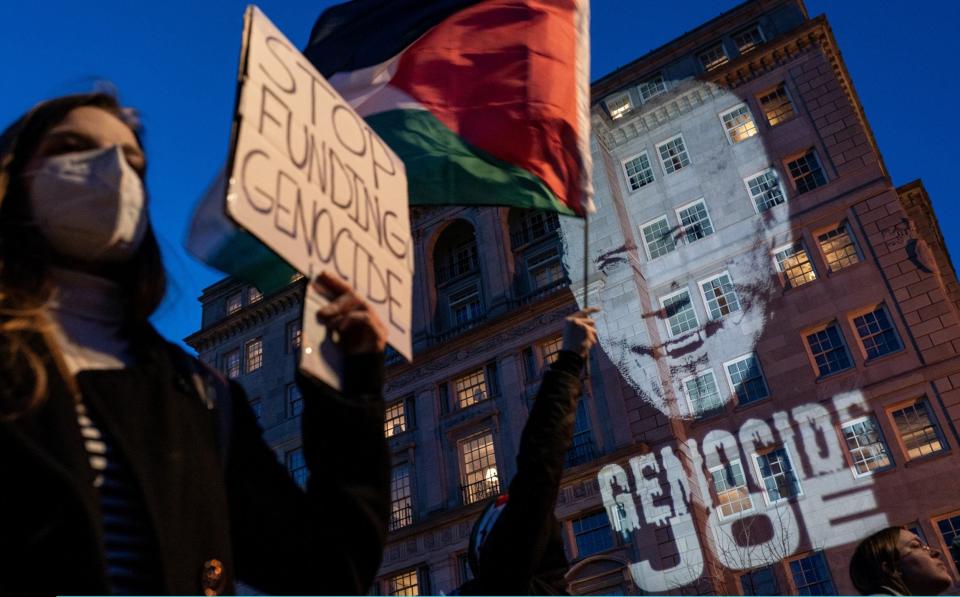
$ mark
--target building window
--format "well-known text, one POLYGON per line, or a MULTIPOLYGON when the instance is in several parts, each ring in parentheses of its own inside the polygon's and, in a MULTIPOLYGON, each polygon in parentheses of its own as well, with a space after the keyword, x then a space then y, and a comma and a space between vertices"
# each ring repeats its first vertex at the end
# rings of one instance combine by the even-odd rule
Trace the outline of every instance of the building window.
POLYGON ((836 273, 859 262, 860 258, 856 243, 847 223, 843 222, 835 228, 819 235, 817 239, 830 273, 836 273))
POLYGON ((879 305, 874 310, 860 315, 853 318, 853 324, 859 337, 866 359, 873 359, 900 350, 902 345, 888 314, 883 305, 879 305))
POLYGON ((746 180, 746 184, 750 195, 758 212, 762 213, 775 206, 784 203, 786 200, 777 172, 771 168, 752 177, 746 180))
POLYGON ((241 373, 241 354, 239 349, 235 349, 228 352, 224 355, 224 372, 229 379, 234 379, 239 377, 241 373))
POLYGON ((774 252, 777 268, 781 275, 782 281, 785 288, 795 288, 816 280, 816 272, 802 241, 798 241, 774 252))
POLYGON ((469 562, 469 556, 465 553, 457 554, 457 560, 459 575, 458 580, 461 585, 473 579, 474 577, 469 562))
POLYGON ((757 97, 768 123, 771 127, 775 126, 792 118, 794 114, 794 109, 784 83, 780 83, 777 87, 768 92, 757 97))
POLYGON ((733 284, 728 274, 724 273, 699 283, 706 303, 710 318, 715 320, 740 310, 740 304, 733 284))
POLYGON ((585 401, 582 397, 578 402, 575 419, 574 432, 572 444, 565 457, 565 466, 570 467, 592 460, 595 456, 593 438, 585 401))
POLYGON ((777 595, 780 593, 775 574, 772 566, 758 569, 747 572, 740 576, 739 580, 743 595, 748 596, 754 596, 777 595))
POLYGON ((261 420, 263 412, 263 403, 261 399, 257 398, 250 401, 250 406, 255 416, 257 421, 261 420))
POLYGON ((843 341, 841 332, 835 321, 825 327, 806 336, 806 340, 817 368, 819 376, 826 376, 852 367, 852 363, 843 341))
POLYGON ((412 504, 411 481, 410 468, 407 463, 393 467, 391 475, 391 516, 389 526, 390 532, 412 524, 413 515, 412 504))
POLYGON ((790 561, 790 570, 794 585, 799 595, 834 595, 838 594, 833 582, 823 552, 816 552, 806 557, 790 561))
POLYGON ((398 400, 386 408, 384 428, 386 437, 390 437, 397 435, 406 431, 405 405, 403 400, 398 400))
POLYGON ((558 354, 562 347, 562 335, 548 340, 541 343, 540 348, 545 367, 552 364, 557 360, 558 354))
POLYGON ((688 290, 683 290, 679 292, 660 299, 661 305, 665 314, 671 338, 698 327, 699 323, 688 290))
POLYGON ((238 311, 242 308, 242 292, 238 291, 230 295, 226 298, 226 312, 228 316, 238 311))
POLYGON ((702 416, 710 414, 722 409, 723 403, 713 371, 709 370, 696 376, 683 380, 683 386, 693 413, 697 416, 702 416))
POLYGON ((647 153, 645 152, 625 162, 624 166, 630 190, 634 191, 639 189, 654 181, 654 175, 652 166, 647 153))
POLYGON ((733 40, 737 47, 740 54, 745 54, 753 50, 765 41, 759 26, 755 25, 732 35, 733 40))
POLYGON ((255 371, 261 367, 263 362, 263 346, 261 338, 257 338, 247 342, 245 346, 245 354, 246 372, 249 373, 255 371))
POLYGON ((664 171, 668 174, 684 168, 690 164, 688 154, 682 136, 678 136, 657 145, 657 150, 660 156, 664 171))
MULTIPOLYGON (((955 514, 942 519, 936 520, 935 523, 945 545, 949 548, 953 545, 955 539, 960 533, 960 514, 955 514)), ((953 556, 953 561, 958 570, 960 568, 960 560, 957 556, 960 551, 951 549, 950 551, 953 556)), ((921 538, 923 536, 918 534, 921 538)))
POLYGON ((248 304, 253 304, 258 302, 263 299, 263 294, 257 287, 252 286, 248 288, 248 293, 247 300, 248 304))
POLYGON ((739 405, 748 404, 769 397, 769 392, 758 359, 755 355, 751 354, 725 364, 725 367, 730 385, 739 405))
POLYGON ((455 380, 454 384, 456 392, 457 407, 462 409, 487 399, 489 397, 487 384, 483 369, 478 369, 467 374, 455 380))
POLYGON ((721 520, 754 509, 743 468, 739 459, 733 459, 728 464, 709 469, 713 485, 717 495, 718 510, 721 520))
POLYGON ((877 422, 873 416, 867 416, 842 425, 842 432, 854 465, 856 476, 863 476, 888 467, 892 464, 882 433, 877 422))
POLYGON ((787 163, 787 169, 790 175, 797 193, 801 194, 826 184, 827 180, 818 158, 814 150, 809 150, 807 153, 787 163))
POLYGON ((577 557, 581 559, 614 547, 613 533, 605 510, 601 510, 573 520, 572 525, 577 552, 577 557))
POLYGON ((298 319, 288 323, 286 327, 286 340, 287 352, 295 354, 299 352, 302 340, 302 321, 298 319))
POLYGON ((745 140, 757 134, 757 129, 747 104, 742 104, 720 114, 721 119, 729 142, 735 144, 745 140))
POLYGON ((705 71, 710 71, 719 67, 727 63, 729 59, 725 52, 722 43, 718 43, 703 51, 698 56, 700 62, 705 71))
POLYGON ((898 433, 900 441, 909 460, 942 451, 945 447, 939 427, 926 399, 919 399, 912 403, 892 411, 890 413, 898 433))
POLYGON ((526 261, 532 290, 536 290, 548 287, 566 279, 559 246, 552 246, 526 257, 526 261))
POLYGON ((674 251, 676 247, 666 216, 642 226, 641 230, 648 255, 651 260, 674 251))
POLYGON ((684 237, 687 243, 691 243, 710 235, 713 234, 714 230, 703 200, 700 200, 694 203, 677 210, 678 220, 683 231, 684 237))
POLYGON ((628 93, 621 93, 607 100, 606 103, 611 119, 619 119, 629 112, 632 108, 632 104, 628 93))
POLYGON ((460 276, 475 272, 478 268, 478 263, 476 249, 476 244, 472 235, 469 240, 451 248, 444 261, 438 263, 438 282, 443 283, 460 276))
POLYGON ((297 448, 286 452, 285 456, 286 464, 288 470, 293 479, 300 488, 305 489, 308 477, 308 472, 302 448, 297 448))
POLYGON ((286 409, 288 418, 293 418, 301 415, 302 414, 304 402, 300 388, 297 383, 291 383, 286 386, 286 401, 287 409, 286 409))
POLYGON ((655 97, 666 92, 666 85, 662 74, 659 73, 641 82, 638 87, 639 93, 642 101, 646 102, 655 97))
POLYGON ((385 594, 391 596, 408 596, 415 597, 420 595, 418 575, 417 570, 409 570, 411 571, 402 572, 386 579, 386 589, 385 594))
POLYGON ((462 470, 462 502, 466 505, 499 495, 500 488, 492 434, 486 433, 466 440, 460 444, 460 450, 462 470))
POLYGON ((479 318, 481 314, 481 306, 479 288, 478 284, 471 284, 459 290, 450 293, 448 300, 452 320, 457 326, 466 324, 479 318))
POLYGON ((514 249, 549 236, 557 236, 553 234, 560 228, 559 219, 556 213, 547 211, 530 209, 531 210, 511 210, 511 242, 514 249))
POLYGON ((760 455, 754 456, 764 487, 765 498, 768 503, 772 503, 797 496, 802 494, 799 482, 796 476, 789 456, 785 447, 781 447, 760 455))

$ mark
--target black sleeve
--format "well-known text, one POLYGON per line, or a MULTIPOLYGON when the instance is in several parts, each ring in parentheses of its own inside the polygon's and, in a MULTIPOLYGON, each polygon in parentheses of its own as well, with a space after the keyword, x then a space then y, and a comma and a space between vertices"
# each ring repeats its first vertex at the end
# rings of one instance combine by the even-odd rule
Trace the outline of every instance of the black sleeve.
POLYGON ((583 358, 573 352, 561 351, 557 360, 545 374, 529 417, 522 434, 517 457, 517 472, 509 487, 509 499, 480 552, 479 567, 483 589, 492 594, 527 594, 531 580, 538 570, 552 535, 556 535, 557 523, 554 512, 566 454, 571 446, 577 400, 581 392, 579 373, 583 366, 583 358))
POLYGON ((305 397, 302 421, 304 458, 310 473, 305 493, 296 485, 264 441, 252 412, 243 403, 242 389, 234 391, 235 414, 227 474, 234 552, 238 579, 270 594, 366 594, 380 565, 389 513, 389 461, 383 428, 384 408, 382 399, 383 355, 348 356, 345 360, 345 386, 342 394, 299 374, 297 381, 305 397))

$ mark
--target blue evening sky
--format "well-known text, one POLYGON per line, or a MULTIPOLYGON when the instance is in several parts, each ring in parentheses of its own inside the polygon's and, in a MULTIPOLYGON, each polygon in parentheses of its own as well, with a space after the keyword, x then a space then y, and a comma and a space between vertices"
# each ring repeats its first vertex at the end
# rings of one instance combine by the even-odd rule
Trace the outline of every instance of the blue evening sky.
MULTIPOLYGON (((181 247, 192 206, 226 156, 244 3, 238 0, 142 2, 127 0, 41 0, 5 3, 0 53, 7 60, 0 95, 0 124, 4 127, 40 99, 91 89, 98 80, 110 80, 119 90, 122 101, 140 110, 145 123, 152 219, 158 232, 172 283, 167 300, 154 319, 162 334, 177 342, 200 327, 199 293, 222 276, 189 256, 181 247)), ((960 204, 952 200, 950 171, 957 168, 957 145, 960 135, 955 103, 960 91, 955 60, 960 54, 960 3, 939 1, 807 0, 811 17, 826 12, 895 184, 922 178, 931 194, 945 237, 954 256, 960 255, 960 204)), ((734 0, 698 0, 663 2, 648 0, 594 0, 592 7, 592 76, 593 80, 676 37, 737 4, 734 0)), ((302 47, 318 14, 333 1, 262 0, 260 7, 294 43, 302 47)))

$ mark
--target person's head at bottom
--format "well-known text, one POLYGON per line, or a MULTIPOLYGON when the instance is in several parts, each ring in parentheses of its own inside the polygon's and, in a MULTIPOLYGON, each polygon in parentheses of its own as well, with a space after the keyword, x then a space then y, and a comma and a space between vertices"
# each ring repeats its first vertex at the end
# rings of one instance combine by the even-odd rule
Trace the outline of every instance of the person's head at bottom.
POLYGON ((940 551, 929 546, 913 533, 902 527, 888 527, 869 536, 861 541, 854 552, 849 568, 851 580, 858 591, 863 595, 878 594, 928 595, 937 595, 948 589, 953 582, 946 558, 940 551))

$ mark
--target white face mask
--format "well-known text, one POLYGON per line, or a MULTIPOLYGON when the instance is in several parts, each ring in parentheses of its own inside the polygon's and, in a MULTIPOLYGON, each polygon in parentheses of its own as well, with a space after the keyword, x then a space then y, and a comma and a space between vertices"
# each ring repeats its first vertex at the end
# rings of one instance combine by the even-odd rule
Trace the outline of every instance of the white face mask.
POLYGON ((146 232, 147 222, 144 188, 139 174, 128 164, 120 146, 70 153, 47 158, 33 174, 30 189, 30 205, 34 220, 45 238, 59 254, 91 262, 120 262, 128 260, 138 248, 146 232))

